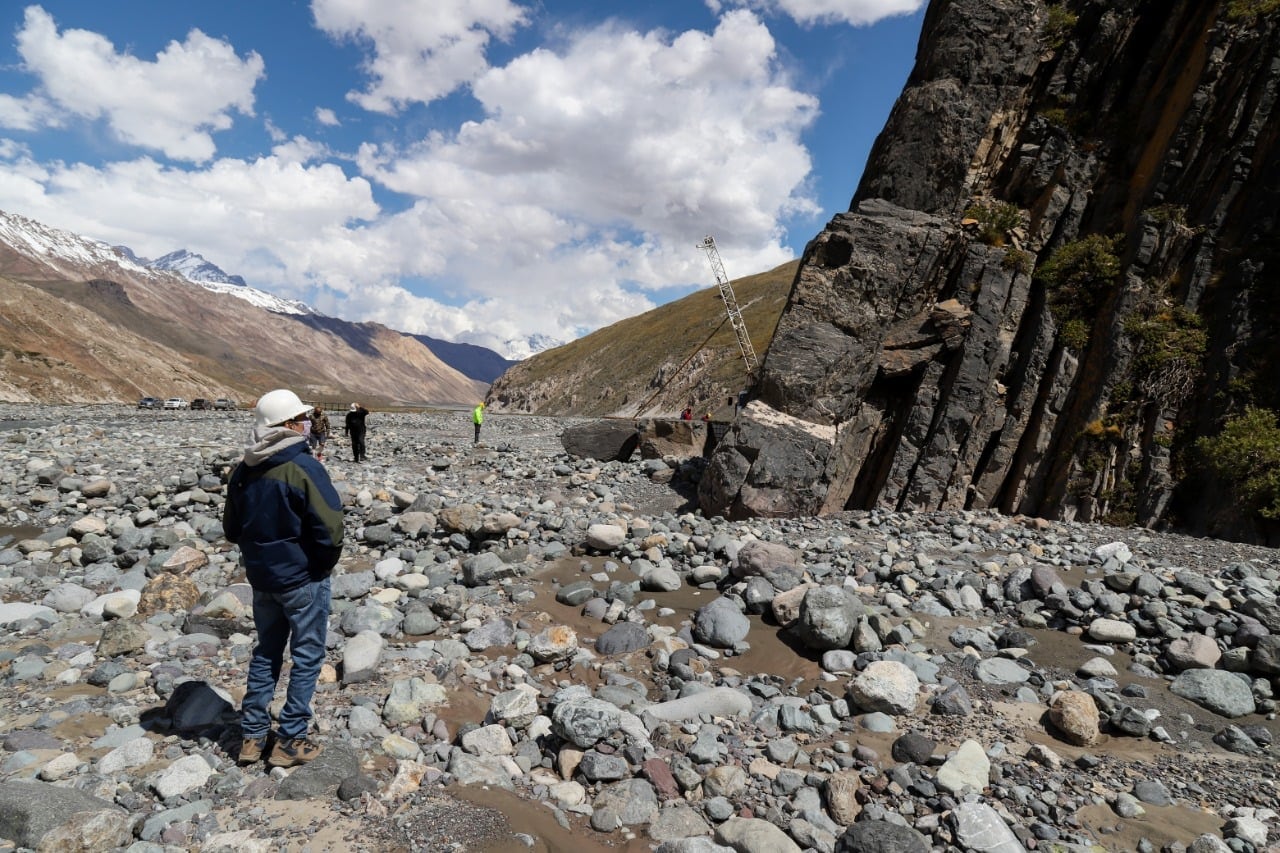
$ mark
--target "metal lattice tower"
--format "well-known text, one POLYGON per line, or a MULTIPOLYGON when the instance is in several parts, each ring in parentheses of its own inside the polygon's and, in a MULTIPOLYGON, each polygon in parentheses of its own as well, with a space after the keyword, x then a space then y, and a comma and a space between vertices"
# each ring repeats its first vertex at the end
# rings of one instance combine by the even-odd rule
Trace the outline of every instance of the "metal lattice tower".
POLYGON ((754 374, 758 366, 757 356, 752 345, 733 290, 722 262, 713 237, 709 235, 697 246, 705 251, 711 266, 732 327, 749 374, 754 374))

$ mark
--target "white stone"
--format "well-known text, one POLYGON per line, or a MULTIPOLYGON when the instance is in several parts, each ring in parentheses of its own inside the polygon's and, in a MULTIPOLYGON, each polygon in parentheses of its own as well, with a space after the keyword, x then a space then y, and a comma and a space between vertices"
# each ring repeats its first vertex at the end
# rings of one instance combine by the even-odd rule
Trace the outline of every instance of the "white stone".
POLYGON ((1093 553, 1094 558, 1099 562, 1105 562, 1110 559, 1114 559, 1122 563, 1127 563, 1132 557, 1132 553, 1127 543, 1117 541, 1102 545, 1095 549, 1093 553))
POLYGON ((596 523, 589 526, 586 535, 586 544, 590 547, 601 551, 613 550, 626 541, 626 531, 620 525, 596 523))
POLYGON ((469 752, 481 756, 510 755, 515 749, 504 727, 496 724, 490 724, 467 732, 462 738, 462 747, 469 752))
POLYGON ((549 788, 549 792, 552 798, 562 807, 576 806, 584 802, 586 798, 586 791, 583 785, 575 781, 565 781, 553 784, 549 788))
POLYGON ((52 608, 42 605, 19 602, 11 602, 7 603, 0 603, 0 627, 9 627, 30 619, 37 619, 50 624, 57 621, 57 613, 52 608))
POLYGON ((148 781, 149 786, 163 799, 167 800, 178 797, 197 789, 204 785, 213 773, 212 769, 201 755, 190 755, 179 759, 166 768, 152 775, 148 781))
POLYGON ((116 618, 128 618, 136 613, 141 596, 141 590, 126 589, 112 592, 99 596, 80 609, 81 615, 89 618, 102 619, 109 609, 111 614, 116 618))
POLYGON ((398 576, 406 570, 406 564, 401 559, 393 557, 382 560, 375 564, 373 571, 375 575, 380 581, 385 582, 390 580, 398 576))
POLYGON ((56 781, 68 778, 74 774, 80 763, 78 756, 73 753, 63 753, 52 759, 43 766, 39 772, 39 777, 46 781, 56 781))
POLYGON ((1097 618, 1092 621, 1088 628, 1088 634, 1091 638, 1100 642, 1119 643, 1132 642, 1136 637, 1136 627, 1127 621, 1103 618, 1097 618))
POLYGON ((141 766, 150 761, 154 754, 154 743, 148 738, 144 736, 136 738, 118 746, 99 759, 97 766, 97 772, 102 775, 112 775, 126 769, 141 766))
POLYGON ((850 681, 848 690, 849 698, 858 707, 866 711, 876 711, 888 714, 901 715, 913 713, 918 700, 919 680, 915 673, 904 664, 896 661, 874 661, 850 681))
POLYGON ((989 784, 990 770, 990 761, 981 745, 977 742, 971 739, 965 741, 956 751, 939 769, 936 775, 936 781, 939 786, 954 794, 961 794, 967 787, 980 792, 989 784))

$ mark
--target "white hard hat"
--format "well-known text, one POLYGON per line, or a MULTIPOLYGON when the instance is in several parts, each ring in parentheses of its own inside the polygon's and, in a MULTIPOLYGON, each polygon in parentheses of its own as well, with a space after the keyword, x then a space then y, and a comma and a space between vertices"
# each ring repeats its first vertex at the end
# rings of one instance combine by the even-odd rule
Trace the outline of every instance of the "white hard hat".
POLYGON ((268 392, 260 397, 254 411, 255 415, 255 426, 259 428, 279 425, 311 411, 312 407, 305 405, 294 392, 286 389, 279 389, 268 392))

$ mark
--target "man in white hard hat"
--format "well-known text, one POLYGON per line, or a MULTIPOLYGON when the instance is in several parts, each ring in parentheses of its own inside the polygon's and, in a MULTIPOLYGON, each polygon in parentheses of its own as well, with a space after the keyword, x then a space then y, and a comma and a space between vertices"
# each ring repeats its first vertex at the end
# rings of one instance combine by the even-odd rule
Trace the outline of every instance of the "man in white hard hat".
POLYGON ((330 575, 340 555, 343 539, 342 504, 324 467, 309 452, 304 426, 312 410, 292 391, 281 389, 262 394, 254 410, 254 423, 242 460, 229 479, 223 522, 226 539, 239 545, 248 580, 253 589, 253 611, 257 640, 248 669, 246 692, 241 707, 242 746, 237 761, 248 765, 267 755, 268 766, 289 767, 313 760, 322 749, 308 738, 312 698, 324 658, 330 606, 330 575), (286 645, 290 648, 292 663, 285 704, 279 714, 275 743, 270 745, 271 723, 268 711, 281 673, 286 645))

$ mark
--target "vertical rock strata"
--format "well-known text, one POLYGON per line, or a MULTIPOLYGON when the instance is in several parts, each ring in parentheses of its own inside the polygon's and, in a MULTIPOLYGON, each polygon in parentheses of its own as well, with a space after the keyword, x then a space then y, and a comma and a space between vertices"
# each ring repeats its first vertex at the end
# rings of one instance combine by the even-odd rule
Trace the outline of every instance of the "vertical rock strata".
POLYGON ((750 403, 716 450, 699 490, 704 511, 736 517, 820 514, 875 507, 918 510, 981 508, 1078 520, 1182 526, 1229 537, 1267 538, 1249 512, 1223 511, 1230 494, 1192 465, 1194 439, 1219 432, 1224 416, 1249 404, 1278 408, 1280 393, 1269 379, 1279 310, 1274 297, 1280 188, 1276 104, 1280 83, 1280 13, 1242 15, 1225 3, 1103 2, 1072 0, 1054 8, 1032 0, 934 0, 926 15, 915 68, 873 150, 849 212, 836 216, 808 246, 750 403))

